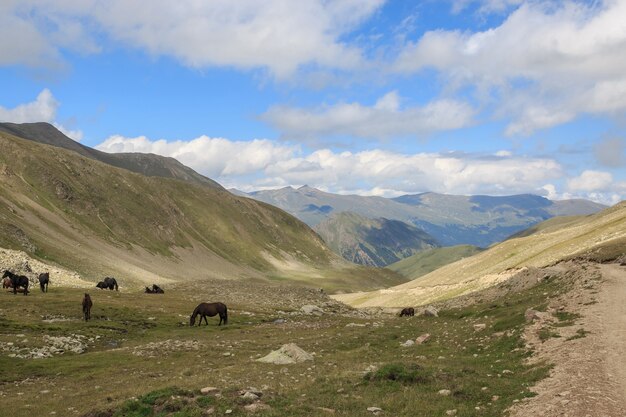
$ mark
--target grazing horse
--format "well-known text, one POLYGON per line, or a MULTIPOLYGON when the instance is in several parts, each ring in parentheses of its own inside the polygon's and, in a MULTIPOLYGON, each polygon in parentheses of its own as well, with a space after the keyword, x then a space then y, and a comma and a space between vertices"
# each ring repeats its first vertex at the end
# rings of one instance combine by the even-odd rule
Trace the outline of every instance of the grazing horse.
POLYGON ((24 287, 24 295, 28 295, 28 290, 29 282, 28 277, 21 275, 14 274, 8 270, 5 270, 2 278, 6 278, 6 277, 10 278, 11 282, 11 286, 13 287, 13 293, 16 294, 19 287, 24 287))
POLYGON ((47 272, 39 274, 38 278, 40 286, 41 291, 43 292, 47 292, 49 281, 50 283, 49 277, 49 273, 47 272))
POLYGON ((403 308, 399 315, 400 317, 407 316, 414 316, 415 312, 414 313, 414 308, 410 307, 405 307, 407 308, 403 308))
POLYGON ((226 326, 228 318, 227 311, 227 306, 221 302, 211 303, 206 303, 202 302, 194 310, 190 318, 190 326, 193 326, 195 324, 196 316, 200 314, 200 319, 198 323, 199 327, 204 318, 206 325, 208 325, 207 316, 211 317, 219 314, 220 320, 218 326, 221 326, 222 320, 226 326))
POLYGON ((89 321, 90 317, 90 312, 93 305, 92 301, 89 294, 85 293, 82 303, 82 307, 85 321, 89 321))
POLYGON ((96 287, 102 289, 107 289, 111 290, 116 289, 114 290, 118 291, 118 285, 116 279, 112 277, 105 277, 105 279, 97 283, 96 287))

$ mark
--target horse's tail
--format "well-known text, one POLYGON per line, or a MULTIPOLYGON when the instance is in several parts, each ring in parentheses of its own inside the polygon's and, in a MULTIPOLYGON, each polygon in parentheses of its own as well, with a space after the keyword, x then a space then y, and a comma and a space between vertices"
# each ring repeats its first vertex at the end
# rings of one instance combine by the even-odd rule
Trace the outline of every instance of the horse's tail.
POLYGON ((116 291, 119 291, 118 286, 118 284, 116 280, 114 282, 114 286, 116 291))
POLYGON ((228 319, 228 310, 226 305, 224 305, 224 323, 226 326, 228 319))

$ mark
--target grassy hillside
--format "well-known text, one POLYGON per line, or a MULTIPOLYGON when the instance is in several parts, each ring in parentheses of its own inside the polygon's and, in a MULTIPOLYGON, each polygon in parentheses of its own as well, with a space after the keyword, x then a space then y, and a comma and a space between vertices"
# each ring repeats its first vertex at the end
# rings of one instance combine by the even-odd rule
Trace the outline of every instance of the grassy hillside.
POLYGON ((351 212, 341 212, 331 216, 314 228, 333 251, 351 262, 364 265, 382 267, 390 264, 419 252, 438 246, 437 241, 431 236, 421 230, 401 221, 384 219, 370 219, 351 212))
POLYGON ((433 271, 443 266, 474 255, 481 252, 484 249, 469 245, 459 245, 459 246, 436 248, 421 252, 387 266, 388 269, 399 273, 409 279, 413 280, 433 271))
MULTIPOLYGON (((237 197, 222 189, 169 178, 149 177, 111 166, 60 148, 41 144, 0 133, 0 246, 23 250, 41 259, 51 261, 77 271, 92 279, 106 275, 115 275, 141 281, 185 280, 212 277, 263 277, 270 275, 285 278, 305 276, 314 283, 342 270, 342 279, 332 281, 340 287, 349 288, 350 268, 328 249, 318 235, 303 223, 279 209, 250 199, 237 197)), ((368 269, 369 283, 376 287, 401 280, 368 269)))
MULTIPOLYGON (((449 298, 491 286, 508 278, 515 272, 525 267, 542 267, 582 253, 590 253, 608 245, 615 248, 614 242, 621 242, 626 236, 626 202, 622 202, 597 214, 581 218, 558 227, 546 227, 536 233, 500 243, 479 254, 442 267, 416 280, 385 290, 366 293, 347 294, 336 297, 341 300, 354 306, 389 306, 418 305, 449 298)), ((621 251, 626 253, 626 247, 622 247, 621 251)))
POLYGON ((143 175, 179 179, 216 188, 223 188, 218 183, 196 172, 173 158, 153 154, 135 153, 107 153, 88 147, 77 142, 68 137, 49 123, 40 122, 19 124, 11 123, 0 123, 0 131, 17 137, 74 151, 83 156, 103 162, 107 164, 139 173, 143 175))

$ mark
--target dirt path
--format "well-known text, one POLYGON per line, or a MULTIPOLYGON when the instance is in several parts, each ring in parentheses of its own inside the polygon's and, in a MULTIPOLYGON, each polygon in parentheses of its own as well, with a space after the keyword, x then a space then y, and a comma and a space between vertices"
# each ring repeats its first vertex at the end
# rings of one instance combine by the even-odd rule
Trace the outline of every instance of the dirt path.
POLYGON ((532 360, 549 362, 555 365, 549 377, 532 389, 539 395, 515 406, 510 413, 511 417, 541 416, 596 417, 626 417, 626 267, 615 264, 585 267, 576 273, 580 275, 577 279, 578 287, 564 296, 549 303, 552 311, 560 310, 580 314, 574 325, 567 327, 556 327, 545 321, 534 322, 527 330, 527 338, 537 353, 532 360), (561 335, 542 342, 537 336, 538 330, 549 328, 561 335), (585 337, 573 338, 583 330, 588 333, 585 337))

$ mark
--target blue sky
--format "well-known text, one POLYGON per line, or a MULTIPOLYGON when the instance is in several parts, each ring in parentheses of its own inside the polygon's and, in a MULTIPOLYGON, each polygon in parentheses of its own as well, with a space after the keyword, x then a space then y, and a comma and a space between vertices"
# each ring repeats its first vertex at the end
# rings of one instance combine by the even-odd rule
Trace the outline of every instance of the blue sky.
POLYGON ((504 195, 529 192, 556 199, 580 197, 611 204, 626 198, 626 1, 459 0, 437 1, 332 0, 152 1, 149 8, 140 0, 4 0, 0 5, 0 121, 19 122, 47 121, 82 143, 109 152, 152 152, 174 157, 228 187, 250 190, 307 184, 332 192, 390 196, 428 191, 448 193, 504 195))

